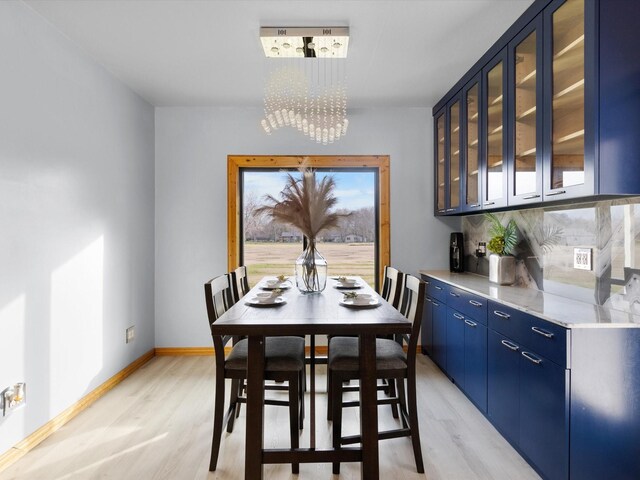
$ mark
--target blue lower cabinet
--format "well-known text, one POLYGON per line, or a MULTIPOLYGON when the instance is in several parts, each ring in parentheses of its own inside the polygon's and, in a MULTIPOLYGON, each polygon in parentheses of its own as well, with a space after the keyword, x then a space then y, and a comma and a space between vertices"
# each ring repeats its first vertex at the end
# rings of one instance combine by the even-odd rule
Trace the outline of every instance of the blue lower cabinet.
POLYGON ((423 310, 423 317, 421 327, 421 342, 422 352, 428 355, 432 355, 433 351, 433 325, 432 304, 432 300, 428 295, 425 299, 423 310))
POLYGON ((487 394, 487 414, 494 426, 513 444, 518 445, 520 427, 520 373, 519 369, 520 359, 520 346, 511 340, 489 329, 488 334, 488 371, 487 394))
POLYGON ((454 383, 464 390, 465 372, 464 329, 464 322, 465 318, 462 314, 447 306, 447 323, 446 330, 447 334, 446 339, 447 362, 446 367, 447 373, 454 383))
POLYGON ((520 435, 519 446, 545 478, 551 480, 568 478, 569 434, 569 399, 567 394, 569 387, 569 371, 539 355, 523 348, 520 353, 520 435))
POLYGON ((487 327, 471 318, 465 317, 464 324, 464 343, 465 347, 464 366, 464 388, 466 393, 470 398, 482 412, 486 413, 487 409, 487 327))
POLYGON ((432 309, 432 357, 436 364, 446 372, 446 362, 447 358, 446 354, 447 330, 447 310, 446 305, 433 298, 431 303, 432 309))

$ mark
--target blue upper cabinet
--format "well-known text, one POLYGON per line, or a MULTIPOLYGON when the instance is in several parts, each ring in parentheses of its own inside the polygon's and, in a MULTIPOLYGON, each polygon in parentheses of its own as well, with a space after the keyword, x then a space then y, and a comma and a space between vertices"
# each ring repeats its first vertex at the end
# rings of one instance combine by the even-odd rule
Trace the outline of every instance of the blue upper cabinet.
POLYGON ((461 174, 462 168, 461 156, 462 144, 461 109, 461 99, 460 95, 456 95, 447 106, 447 141, 448 149, 446 161, 446 171, 448 174, 447 183, 448 187, 447 192, 447 203, 446 213, 448 214, 461 212, 461 174))
POLYGON ((507 96, 510 100, 508 111, 508 205, 517 205, 534 203, 542 201, 543 143, 542 129, 543 77, 543 49, 542 18, 540 14, 510 42, 508 48, 508 87, 507 96))
POLYGON ((451 117, 451 102, 461 101, 462 138, 451 137, 449 132, 441 137, 453 153, 458 149, 447 142, 459 142, 461 157, 452 166, 456 172, 442 172, 447 179, 461 177, 462 183, 458 186, 447 183, 444 206, 435 210, 441 214, 456 214, 571 200, 578 198, 593 199, 609 196, 640 195, 640 183, 635 174, 640 166, 640 71, 640 0, 537 0, 487 52, 434 108, 434 112, 444 112, 451 117), (474 106, 469 100, 474 97, 476 85, 480 92, 479 104, 480 124, 473 124, 474 106), (477 132, 477 158, 472 147, 477 132), (460 201, 451 200, 457 194, 460 201))
POLYGON ((445 167, 446 147, 445 142, 446 138, 445 127, 445 110, 443 109, 435 116, 434 123, 434 146, 435 172, 434 176, 436 184, 435 193, 435 214, 441 215, 446 213, 446 200, 447 196, 446 187, 446 171, 445 167))

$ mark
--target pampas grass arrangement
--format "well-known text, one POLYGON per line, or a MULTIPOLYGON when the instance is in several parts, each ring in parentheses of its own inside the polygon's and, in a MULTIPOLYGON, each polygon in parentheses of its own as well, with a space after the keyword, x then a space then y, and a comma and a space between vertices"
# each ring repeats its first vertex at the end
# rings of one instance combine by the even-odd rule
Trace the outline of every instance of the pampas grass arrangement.
POLYGON ((338 226, 340 219, 350 215, 334 213, 332 210, 338 202, 333 193, 335 186, 335 179, 331 176, 326 176, 317 182, 315 171, 306 167, 300 167, 300 179, 288 172, 285 186, 278 199, 270 195, 265 196, 265 204, 256 211, 257 214, 265 214, 271 217, 274 221, 296 227, 307 239, 307 247, 301 256, 302 264, 302 285, 297 285, 301 290, 309 292, 323 291, 327 278, 319 279, 316 257, 320 255, 316 251, 316 239, 321 232, 338 226))

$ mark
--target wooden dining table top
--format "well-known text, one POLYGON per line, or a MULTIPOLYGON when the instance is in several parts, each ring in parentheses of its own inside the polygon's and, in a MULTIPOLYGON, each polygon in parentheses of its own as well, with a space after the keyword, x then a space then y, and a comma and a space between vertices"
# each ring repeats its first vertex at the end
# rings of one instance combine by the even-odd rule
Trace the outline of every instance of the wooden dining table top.
POLYGON ((212 325, 212 333, 226 335, 255 335, 258 331, 263 335, 339 334, 354 335, 370 330, 376 334, 388 334, 411 333, 411 323, 390 304, 381 298, 368 284, 358 277, 354 277, 362 288, 345 290, 336 288, 338 281, 328 277, 326 289, 322 293, 302 294, 296 287, 294 282, 280 295, 286 300, 283 304, 271 306, 252 306, 246 302, 262 291, 266 276, 212 325), (344 297, 344 291, 355 291, 372 295, 379 300, 379 306, 366 308, 345 306, 339 303, 344 297))

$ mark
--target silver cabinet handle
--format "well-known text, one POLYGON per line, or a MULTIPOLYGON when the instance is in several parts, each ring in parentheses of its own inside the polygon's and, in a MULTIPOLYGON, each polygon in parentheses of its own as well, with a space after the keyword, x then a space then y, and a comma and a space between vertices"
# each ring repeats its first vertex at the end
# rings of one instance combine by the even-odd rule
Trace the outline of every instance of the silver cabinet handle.
POLYGON ((461 295, 454 293, 456 292, 450 291, 450 295, 457 298, 458 297, 461 295))
POLYGON ((531 327, 531 330, 538 334, 543 336, 547 338, 553 338, 554 336, 554 334, 546 331, 534 326, 535 327, 531 327))
POLYGON ((513 351, 518 351, 519 349, 520 348, 516 345, 512 343, 505 340, 501 340, 502 345, 503 345, 513 351))
POLYGON ((510 317, 510 315, 500 311, 496 310, 493 313, 497 316, 498 316, 505 319, 509 319, 510 317))
POLYGON ((469 205, 469 208, 476 208, 482 206, 479 204, 473 204, 469 205))
POLYGON ((541 364, 542 362, 542 360, 536 357, 528 352, 523 351, 522 353, 521 351, 522 356, 526 358, 530 361, 535 364, 541 364))
POLYGON ((536 198, 540 198, 541 195, 537 194, 533 194, 535 195, 531 195, 523 197, 524 200, 534 199, 536 198))
POLYGON ((438 290, 443 290, 443 288, 437 285, 434 285, 434 288, 438 290))
POLYGON ((546 194, 546 196, 552 196, 564 194, 566 193, 566 190, 558 190, 560 191, 551 192, 546 194))
POLYGON ((434 301, 432 301, 433 306, 438 307, 441 305, 439 304, 434 301))
POLYGON ((465 324, 466 324, 471 327, 476 327, 477 325, 478 324, 469 320, 465 319, 465 324))
POLYGON ((458 210, 455 208, 448 208, 450 209, 446 209, 445 212, 450 212, 458 210))
POLYGON ((474 300, 469 300, 469 302, 472 306, 477 307, 481 307, 483 304, 474 300))
POLYGON ((464 316, 461 315, 457 313, 453 313, 453 316, 458 319, 463 320, 464 320, 464 316))
POLYGON ((484 205, 487 206, 493 205, 496 203, 494 202, 485 202, 484 205))
POLYGON ((429 297, 425 297, 425 300, 428 302, 432 302, 432 301, 429 297))
POLYGON ((430 281, 426 280, 425 279, 425 284, 428 285, 430 284, 430 281))

